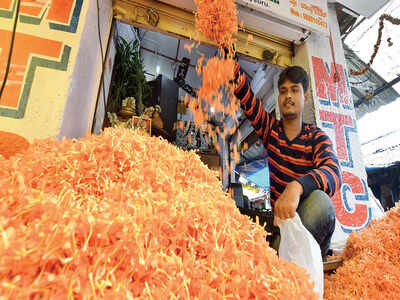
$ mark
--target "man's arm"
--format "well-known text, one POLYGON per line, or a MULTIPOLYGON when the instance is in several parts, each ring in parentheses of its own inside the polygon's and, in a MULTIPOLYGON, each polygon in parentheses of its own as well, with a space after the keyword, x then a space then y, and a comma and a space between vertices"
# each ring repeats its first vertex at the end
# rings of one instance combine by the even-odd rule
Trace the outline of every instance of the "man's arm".
POLYGON ((332 197, 342 184, 341 171, 338 159, 330 139, 322 130, 318 130, 313 139, 313 162, 315 168, 302 177, 295 179, 303 186, 303 198, 307 197, 311 192, 317 189, 322 190, 331 197, 332 197))
POLYGON ((273 118, 272 114, 267 113, 265 109, 263 108, 262 103, 254 94, 251 90, 250 85, 246 77, 246 74, 240 70, 240 64, 236 62, 235 71, 235 81, 237 84, 235 91, 235 95, 240 101, 242 109, 247 118, 264 144, 265 144, 272 121, 273 123, 273 118))

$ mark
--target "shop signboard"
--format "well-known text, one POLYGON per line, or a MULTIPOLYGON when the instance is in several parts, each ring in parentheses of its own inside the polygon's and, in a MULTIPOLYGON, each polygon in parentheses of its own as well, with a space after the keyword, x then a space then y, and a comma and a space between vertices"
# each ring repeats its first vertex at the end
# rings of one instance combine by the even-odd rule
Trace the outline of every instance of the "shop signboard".
POLYGON ((367 181, 367 176, 363 162, 360 144, 357 135, 357 129, 354 108, 351 98, 351 91, 348 78, 348 72, 342 64, 327 61, 322 57, 312 55, 311 59, 312 61, 312 75, 314 79, 316 100, 315 105, 317 125, 329 134, 332 140, 336 146, 336 150, 342 172, 342 186, 335 194, 332 200, 335 210, 337 220, 335 233, 331 241, 334 245, 346 239, 347 235, 354 231, 358 231, 366 227, 372 219, 381 217, 384 213, 378 201, 374 196, 368 186, 367 181))
POLYGON ((329 34, 327 11, 327 0, 237 0, 237 3, 248 7, 252 9, 256 10, 298 26, 309 30, 327 35, 329 34))

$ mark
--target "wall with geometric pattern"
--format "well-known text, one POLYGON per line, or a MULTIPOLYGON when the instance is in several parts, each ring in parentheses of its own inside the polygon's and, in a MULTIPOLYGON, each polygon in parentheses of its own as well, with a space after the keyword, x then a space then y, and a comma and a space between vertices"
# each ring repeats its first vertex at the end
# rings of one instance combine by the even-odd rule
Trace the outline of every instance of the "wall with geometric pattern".
MULTIPOLYGON (((92 49, 80 49, 84 27, 97 24, 87 24, 88 8, 96 1, 70 0, 20 0, 20 10, 10 68, 7 83, 0 101, 0 130, 17 133, 31 141, 37 138, 60 138, 60 130, 65 117, 65 110, 71 94, 71 84, 78 57, 83 50, 97 56, 100 51, 96 43, 92 49)), ((0 84, 4 78, 9 52, 14 20, 16 14, 17 0, 1 0, 0 5, 0 84)), ((88 82, 96 83, 99 78, 87 78, 88 82)), ((100 56, 99 61, 95 68, 101 67, 100 56)), ((94 101, 97 99, 82 99, 82 101, 94 101)), ((85 115, 90 115, 90 111, 83 111, 85 115)), ((93 39, 99 40, 96 34, 93 39)), ((88 65, 87 69, 95 66, 88 65)), ((94 109, 92 104, 90 109, 94 109)))

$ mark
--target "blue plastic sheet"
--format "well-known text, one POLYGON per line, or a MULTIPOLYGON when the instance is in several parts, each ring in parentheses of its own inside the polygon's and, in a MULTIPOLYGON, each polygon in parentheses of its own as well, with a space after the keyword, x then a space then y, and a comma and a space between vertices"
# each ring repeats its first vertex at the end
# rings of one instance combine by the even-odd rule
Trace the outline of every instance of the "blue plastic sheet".
POLYGON ((242 163, 236 166, 235 170, 238 174, 259 187, 264 189, 269 190, 270 186, 269 171, 268 164, 265 159, 261 159, 250 162, 242 163))

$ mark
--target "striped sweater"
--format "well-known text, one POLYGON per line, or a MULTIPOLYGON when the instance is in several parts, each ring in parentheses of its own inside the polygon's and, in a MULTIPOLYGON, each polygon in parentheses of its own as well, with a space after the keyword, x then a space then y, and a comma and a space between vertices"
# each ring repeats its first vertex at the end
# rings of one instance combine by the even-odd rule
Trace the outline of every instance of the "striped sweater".
POLYGON ((336 153, 331 141, 324 131, 314 125, 303 123, 300 134, 293 141, 288 140, 283 128, 282 120, 277 120, 274 112, 268 114, 262 106, 262 102, 255 97, 246 78, 244 73, 239 76, 239 63, 235 70, 237 85, 235 92, 236 97, 240 100, 242 109, 247 118, 251 123, 267 151, 269 164, 271 189, 271 199, 272 205, 277 200, 289 182, 296 180, 302 185, 303 189, 302 199, 306 198, 311 192, 318 189, 325 191, 331 198, 341 185, 341 173, 336 153))

